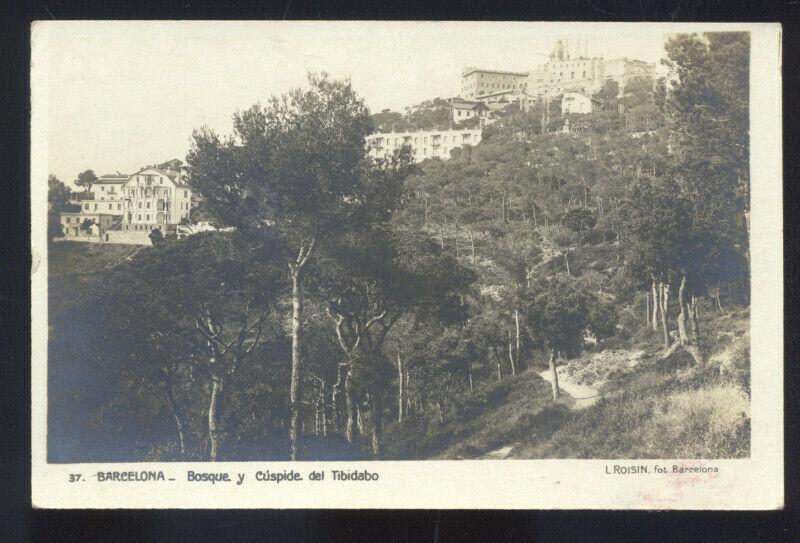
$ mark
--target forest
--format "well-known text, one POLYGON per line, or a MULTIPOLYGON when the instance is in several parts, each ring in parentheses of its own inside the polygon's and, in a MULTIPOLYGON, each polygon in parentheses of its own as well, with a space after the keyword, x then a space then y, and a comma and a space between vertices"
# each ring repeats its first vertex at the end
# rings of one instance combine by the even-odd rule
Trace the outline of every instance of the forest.
POLYGON ((553 102, 536 103, 527 111, 511 108, 484 129, 480 145, 453 150, 449 160, 431 159, 415 165, 408 147, 381 161, 368 158, 363 138, 382 126, 436 123, 436 100, 427 119, 422 107, 405 114, 371 113, 349 82, 311 73, 307 86, 235 113, 230 135, 198 127, 186 158, 200 216, 233 229, 154 241, 151 248, 54 241, 49 248, 48 458, 50 462, 518 458, 721 458, 749 456, 749 36, 746 32, 674 35, 665 45, 668 76, 654 85, 634 80, 621 89, 611 82, 600 91, 601 111, 563 118, 553 102))

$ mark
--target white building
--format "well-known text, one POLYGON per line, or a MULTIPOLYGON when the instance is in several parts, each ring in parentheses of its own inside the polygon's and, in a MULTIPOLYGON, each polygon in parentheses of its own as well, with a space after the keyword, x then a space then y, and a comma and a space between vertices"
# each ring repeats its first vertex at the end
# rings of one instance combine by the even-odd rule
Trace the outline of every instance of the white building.
POLYGON ((158 228, 166 235, 174 233, 177 225, 189 217, 192 207, 192 190, 186 183, 186 172, 147 166, 131 176, 120 174, 103 176, 85 193, 71 202, 76 207, 75 211, 62 213, 60 220, 65 238, 86 241, 143 244, 150 244, 149 234, 158 228))
POLYGON ((415 162, 420 162, 429 158, 439 158, 446 160, 450 158, 450 151, 467 145, 476 146, 481 140, 482 129, 478 128, 470 129, 427 130, 406 132, 378 133, 369 135, 366 139, 369 156, 375 159, 387 158, 402 146, 409 146, 413 153, 415 162))
POLYGON ((489 109, 484 103, 477 101, 469 101, 458 99, 454 99, 450 101, 452 116, 452 121, 455 123, 474 118, 487 118, 489 109))
POLYGON ((561 111, 562 115, 571 114, 588 114, 593 112, 593 110, 601 105, 600 101, 580 92, 576 92, 570 91, 563 94, 561 102, 561 111))
POLYGON ((465 99, 471 100, 475 100, 480 96, 501 91, 506 91, 525 92, 527 84, 527 72, 516 72, 497 70, 490 70, 471 67, 463 70, 462 75, 461 92, 460 96, 465 99))

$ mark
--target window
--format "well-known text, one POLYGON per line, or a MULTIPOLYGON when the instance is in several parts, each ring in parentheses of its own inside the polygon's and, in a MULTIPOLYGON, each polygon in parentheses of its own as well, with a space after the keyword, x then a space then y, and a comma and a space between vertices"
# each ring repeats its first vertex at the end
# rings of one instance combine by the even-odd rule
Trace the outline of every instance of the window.
POLYGON ((146 214, 145 217, 145 219, 148 223, 150 220, 150 214, 146 214))
POLYGON ((142 216, 141 214, 137 214, 137 220, 140 221, 141 221, 142 216))
POLYGON ((458 114, 459 117, 462 116, 462 111, 460 110, 459 109, 458 114))
POLYGON ((94 210, 96 211, 98 208, 98 204, 94 204, 94 210))
POLYGON ((122 205, 123 204, 119 203, 117 205, 117 210, 121 210, 122 209, 122 205))
POLYGON ((71 223, 71 218, 69 217, 66 218, 66 222, 67 224, 71 223))
POLYGON ((91 204, 87 203, 85 205, 85 210, 88 211, 89 211, 90 207, 90 205, 91 204))
POLYGON ((142 203, 140 200, 138 203, 138 209, 141 209, 142 207, 142 203))
POLYGON ((101 191, 105 191, 105 187, 104 186, 100 186, 101 191))
POLYGON ((150 205, 151 203, 152 202, 148 201, 146 203, 146 208, 149 209, 150 209, 150 205))
POLYGON ((184 197, 188 197, 188 191, 186 190, 184 190, 184 197))
POLYGON ((110 211, 111 210, 113 209, 113 204, 109 203, 108 207, 110 211))
POLYGON ((586 77, 586 72, 584 69, 582 77, 585 79, 586 77))

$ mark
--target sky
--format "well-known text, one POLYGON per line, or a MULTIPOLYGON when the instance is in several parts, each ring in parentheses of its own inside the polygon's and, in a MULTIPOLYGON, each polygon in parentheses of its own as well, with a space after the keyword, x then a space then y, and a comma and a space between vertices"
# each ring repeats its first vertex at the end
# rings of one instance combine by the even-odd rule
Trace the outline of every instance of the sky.
POLYGON ((51 22, 34 29, 33 73, 33 85, 46 85, 46 104, 34 100, 33 107, 47 119, 49 171, 68 184, 83 170, 92 169, 99 175, 119 172, 132 173, 144 166, 176 158, 185 160, 193 130, 205 125, 222 134, 230 133, 232 113, 306 83, 306 73, 324 71, 336 78, 349 78, 372 112, 387 108, 399 111, 429 98, 455 96, 459 92, 461 71, 467 66, 526 72, 545 62, 557 38, 587 39, 591 56, 629 57, 659 64, 664 52, 664 27, 653 26, 592 25, 587 23, 309 22, 51 22))

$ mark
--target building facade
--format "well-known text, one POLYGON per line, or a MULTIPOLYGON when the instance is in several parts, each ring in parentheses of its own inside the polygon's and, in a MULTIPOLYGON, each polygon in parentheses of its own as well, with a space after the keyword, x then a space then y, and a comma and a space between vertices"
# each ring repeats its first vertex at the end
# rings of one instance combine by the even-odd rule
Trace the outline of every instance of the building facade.
POLYGON ((600 101, 580 92, 568 91, 563 94, 561 102, 561 111, 562 115, 571 114, 588 114, 593 112, 596 108, 600 106, 600 101))
POLYGON ((165 235, 174 232, 178 224, 189 218, 193 204, 192 191, 186 183, 186 172, 170 170, 154 167, 146 167, 132 175, 115 174, 101 176, 88 191, 72 201, 75 211, 61 213, 60 221, 65 238, 87 241, 149 244, 149 234, 158 227, 165 235))
POLYGON ((475 68, 467 68, 462 72, 461 85, 461 98, 468 100, 475 100, 479 96, 503 91, 526 92, 528 81, 528 74, 525 72, 517 72, 481 69, 475 68))
POLYGON ((486 103, 502 100, 511 101, 519 101, 524 110, 532 101, 544 95, 557 96, 570 91, 593 94, 600 90, 608 80, 617 81, 621 92, 630 80, 643 77, 648 78, 655 84, 655 64, 628 58, 607 58, 588 55, 588 42, 579 40, 571 47, 568 39, 557 41, 545 63, 527 72, 511 72, 473 68, 468 68, 463 71, 461 81, 461 98, 486 103))
POLYGON ((450 153, 453 149, 463 147, 468 145, 475 146, 481 141, 481 128, 471 129, 428 130, 407 132, 377 133, 367 136, 366 140, 369 156, 375 159, 381 159, 389 157, 398 149, 403 146, 410 146, 416 163, 429 158, 439 158, 446 160, 450 158, 450 153))
POLYGON ((485 119, 488 115, 489 109, 484 103, 477 101, 469 101, 458 99, 453 99, 451 102, 451 117, 453 122, 455 123, 474 118, 481 118, 485 119))

